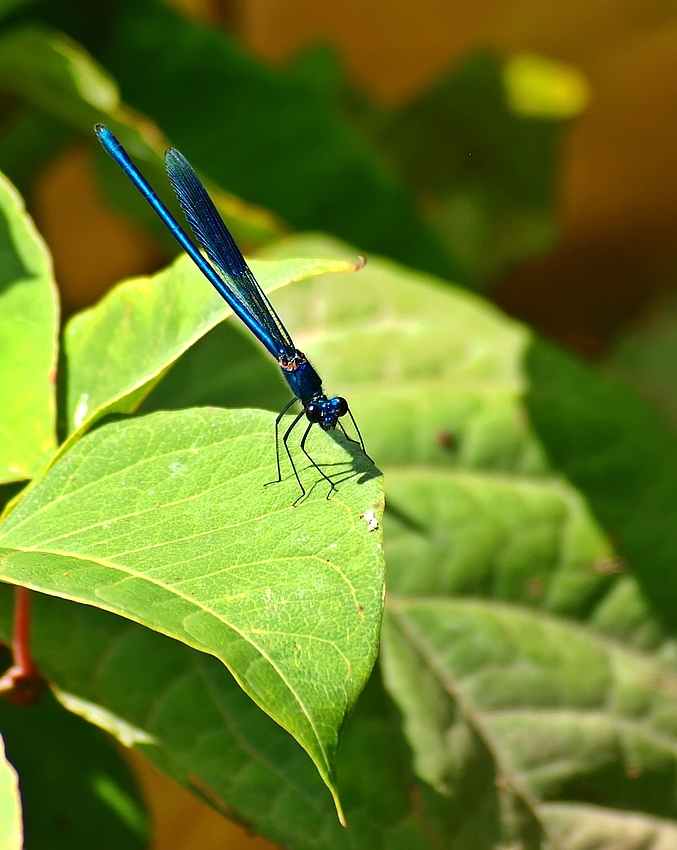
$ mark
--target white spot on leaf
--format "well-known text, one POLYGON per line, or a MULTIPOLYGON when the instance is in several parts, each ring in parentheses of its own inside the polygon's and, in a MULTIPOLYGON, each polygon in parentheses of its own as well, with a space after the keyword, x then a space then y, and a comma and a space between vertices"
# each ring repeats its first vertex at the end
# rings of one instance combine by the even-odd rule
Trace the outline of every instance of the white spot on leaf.
POLYGON ((88 407, 89 393, 86 392, 81 394, 80 398, 74 412, 74 424, 76 428, 80 427, 86 418, 88 411, 88 407))
POLYGON ((367 510, 359 517, 364 519, 370 532, 376 530, 379 526, 379 522, 373 510, 367 510))

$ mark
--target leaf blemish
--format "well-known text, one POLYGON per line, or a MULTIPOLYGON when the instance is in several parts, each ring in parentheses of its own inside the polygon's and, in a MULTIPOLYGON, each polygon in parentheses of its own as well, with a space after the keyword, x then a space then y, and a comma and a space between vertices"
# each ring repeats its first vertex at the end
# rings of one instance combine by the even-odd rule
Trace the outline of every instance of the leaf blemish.
POLYGON ((360 518, 365 520, 369 532, 375 531, 379 527, 379 523, 377 518, 373 510, 368 510, 360 515, 360 518))

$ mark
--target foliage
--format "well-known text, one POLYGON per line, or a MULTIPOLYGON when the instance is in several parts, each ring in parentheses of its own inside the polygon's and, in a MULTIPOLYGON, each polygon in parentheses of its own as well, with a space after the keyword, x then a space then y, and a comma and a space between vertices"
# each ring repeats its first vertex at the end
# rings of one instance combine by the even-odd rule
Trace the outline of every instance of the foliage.
POLYGON ((3 744, 2 749, 2 760, 0 766, 0 785, 2 794, 0 808, 0 845, 10 850, 19 850, 23 844, 22 815, 18 784, 18 778, 15 770, 6 758, 3 744))
MULTIPOLYGON (((65 328, 61 395, 66 401, 67 438, 48 465, 36 468, 34 483, 9 507, 0 537, 2 579, 118 612, 221 658, 252 698, 294 735, 310 753, 331 789, 338 731, 363 685, 374 661, 382 603, 382 547, 360 515, 382 511, 383 496, 370 464, 342 441, 325 440, 314 455, 346 480, 328 505, 319 480, 298 510, 293 507, 295 482, 270 489, 273 416, 255 412, 193 409, 107 423, 80 439, 97 422, 110 414, 132 413, 178 356, 231 311, 184 257, 158 276, 123 283, 93 308, 73 318, 65 328), (251 488, 256 498, 242 502, 242 488, 251 488), (271 583, 270 574, 280 573, 280 581, 271 583), (145 586, 140 604, 138 582, 145 586)), ((262 282, 270 287, 323 272, 355 269, 349 261, 295 260, 253 264, 262 282)), ((8 385, 7 424, 19 432, 23 416, 32 416, 33 385, 8 385)), ((5 314, 9 323, 19 324, 24 304, 15 305, 14 289, 23 282, 20 268, 9 283, 5 314)), ((6 212, 7 252, 27 237, 12 238, 11 222, 22 215, 15 205, 6 212)), ((52 317, 45 312, 42 331, 53 344, 52 317)), ((53 417, 53 399, 45 392, 46 418, 53 417)), ((54 394, 54 381, 43 371, 41 381, 54 394)), ((34 251, 45 251, 34 235, 34 251)))
MULTIPOLYGON (((117 0, 99 8, 96 4, 66 3, 43 0, 30 6, 29 26, 10 30, 0 50, 0 86, 17 94, 22 104, 0 134, 0 165, 12 179, 23 179, 26 157, 40 161, 63 141, 64 123, 85 133, 91 145, 90 123, 103 119, 153 172, 162 143, 160 132, 128 108, 132 106, 154 119, 200 170, 241 197, 273 210, 294 228, 319 228, 373 251, 471 287, 489 287, 506 267, 549 248, 557 232, 553 214, 554 167, 562 124, 585 107, 585 84, 573 68, 518 56, 503 63, 483 53, 471 57, 429 90, 398 110, 384 110, 352 87, 332 53, 316 48, 277 72, 261 64, 225 35, 188 21, 159 0, 117 0), (77 45, 57 33, 34 29, 36 4, 46 19, 85 45, 115 78, 95 66, 77 45), (79 106, 72 100, 75 92, 87 102, 79 106)), ((260 209, 242 204, 224 193, 220 207, 238 238, 253 247, 269 239, 279 225, 260 209)), ((113 165, 94 147, 97 166, 109 196, 144 223, 160 241, 166 236, 131 188, 121 183, 113 165)))
POLYGON ((26 846, 61 848, 84 847, 99 830, 104 834, 108 847, 137 849, 146 846, 148 829, 144 812, 131 776, 110 736, 64 708, 49 694, 45 694, 38 705, 29 710, 5 703, 0 704, 0 723, 8 743, 7 756, 20 775, 26 846))
MULTIPOLYGON (((275 475, 273 418, 287 398, 276 367, 184 257, 154 275, 120 283, 95 306, 71 318, 57 340, 57 304, 47 251, 9 182, 0 185, 0 435, 3 513, 0 538, 0 636, 11 641, 13 583, 34 589, 33 652, 51 689, 35 707, 0 706, 0 724, 7 744, 0 825, 18 848, 18 771, 25 832, 32 850, 55 846, 53 823, 66 823, 62 847, 145 846, 143 806, 115 741, 138 750, 217 809, 283 846, 303 850, 354 848, 660 848, 677 841, 674 514, 677 503, 677 437, 633 393, 545 343, 480 297, 403 264, 479 282, 528 250, 483 259, 483 240, 465 266, 414 207, 419 193, 476 198, 484 234, 498 234, 520 208, 551 221, 557 121, 576 112, 569 102, 545 109, 531 64, 515 67, 478 55, 401 112, 383 113, 350 92, 320 53, 279 72, 263 68, 226 37, 187 22, 153 1, 110 3, 110 39, 97 41, 80 6, 43 1, 27 13, 15 2, 0 34, 0 85, 13 99, 0 128, 0 162, 25 185, 55 151, 104 117, 158 183, 163 136, 141 107, 211 176, 218 205, 238 236, 259 249, 253 267, 302 350, 307 351, 327 385, 349 399, 370 453, 386 472, 388 509, 379 472, 342 437, 313 432, 311 452, 340 482, 331 499, 313 467, 299 464, 309 495, 294 509, 295 480, 264 488, 275 475), (355 275, 356 248, 318 233, 285 236, 276 213, 296 227, 320 227, 382 252, 355 275), (449 116, 465 126, 454 138, 455 157, 428 156, 435 139, 450 139, 449 116), (484 166, 469 173, 458 162, 468 138, 485 150, 484 166), (506 76, 529 83, 510 108, 501 96, 506 76), (389 587, 382 624, 384 531, 389 587), (86 43, 109 70, 98 67, 86 50, 49 24, 86 43)), ((102 183, 127 208, 122 178, 102 162, 102 183)))
POLYGON ((554 208, 555 168, 563 121, 583 109, 585 84, 573 68, 519 55, 502 62, 492 55, 478 51, 431 87, 397 110, 377 109, 355 93, 349 93, 349 111, 417 195, 422 211, 444 245, 455 272, 455 280, 466 282, 474 288, 487 289, 496 283, 500 274, 520 260, 545 252, 554 242, 557 232, 554 208))
POLYGON ((606 372, 634 388, 663 413, 673 427, 677 426, 677 326, 677 300, 674 289, 667 292, 650 307, 640 325, 631 328, 618 339, 604 365, 606 372))

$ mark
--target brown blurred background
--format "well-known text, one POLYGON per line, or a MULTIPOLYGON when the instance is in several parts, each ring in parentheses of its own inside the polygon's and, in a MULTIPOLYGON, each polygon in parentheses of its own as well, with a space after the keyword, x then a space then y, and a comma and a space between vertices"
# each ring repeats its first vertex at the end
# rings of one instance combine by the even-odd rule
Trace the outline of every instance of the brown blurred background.
MULTIPOLYGON (((283 62, 303 47, 321 40, 336 45, 354 82, 373 97, 389 103, 403 103, 473 48, 488 47, 503 55, 515 52, 535 52, 576 65, 587 78, 592 95, 589 107, 568 132, 561 165, 558 204, 563 233, 555 251, 522 267, 504 281, 495 297, 505 309, 572 348, 592 357, 602 354, 616 333, 645 309, 656 293, 672 284, 677 274, 677 8, 675 0, 476 0, 475 4, 437 0, 347 0, 333 4, 296 0, 171 0, 172 5, 213 25, 228 28, 255 53, 272 64, 283 62)), ((145 234, 103 207, 98 199, 86 152, 75 147, 61 156, 35 186, 33 202, 38 224, 52 248, 67 307, 75 310, 96 299, 112 280, 159 267, 165 258, 145 234)), ((147 766, 134 759, 159 826, 154 850, 270 847, 269 843, 240 831, 147 766)))

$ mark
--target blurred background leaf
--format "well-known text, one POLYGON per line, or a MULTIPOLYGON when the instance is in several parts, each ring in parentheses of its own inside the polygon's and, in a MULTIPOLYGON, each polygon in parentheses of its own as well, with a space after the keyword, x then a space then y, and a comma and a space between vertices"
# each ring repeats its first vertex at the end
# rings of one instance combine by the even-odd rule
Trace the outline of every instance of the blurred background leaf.
POLYGON ((396 255, 406 262, 444 274, 451 272, 440 243, 417 215, 407 191, 381 163, 379 157, 355 133, 331 101, 293 75, 272 71, 250 56, 227 35, 189 21, 164 4, 150 0, 112 3, 106 8, 107 27, 93 26, 89 15, 69 15, 68 9, 48 1, 37 7, 45 17, 85 45, 115 76, 126 102, 153 118, 196 167, 220 185, 241 197, 274 210, 293 227, 320 227, 348 238, 367 249, 396 255))
POLYGON ((603 366, 605 372, 632 387, 658 410, 662 412, 673 427, 677 427, 677 295, 674 290, 667 290, 641 318, 641 323, 636 323, 618 338, 603 366))
MULTIPOLYGON (((578 113, 585 104, 585 82, 573 69, 536 59, 503 63, 488 54, 476 54, 408 105, 392 111, 378 106, 347 82, 338 59, 325 49, 306 51, 286 69, 270 70, 250 57, 226 35, 186 21, 162 3, 146 0, 141 3, 114 2, 106 12, 112 26, 104 39, 89 28, 86 15, 77 19, 44 2, 41 7, 44 15, 82 41, 114 74, 128 103, 152 117, 197 166, 218 183, 242 197, 273 209, 295 228, 319 228, 348 239, 361 247, 470 286, 489 287, 510 265, 549 248, 556 234, 552 201, 556 147, 561 121, 578 113)), ((131 208, 171 251, 130 191, 117 190, 118 204, 131 208)), ((31 121, 14 118, 7 131, 7 165, 11 165, 12 139, 31 121)), ((115 186, 112 169, 97 156, 107 186, 115 186)), ((140 149, 138 153, 154 167, 157 163, 140 149)), ((52 102, 50 112, 67 119, 52 102)), ((122 133, 122 142, 134 143, 122 133)))
MULTIPOLYGON (((34 168, 46 156, 53 155, 63 142, 73 138, 73 130, 79 131, 98 153, 102 162, 106 160, 93 136, 94 123, 106 121, 129 149, 144 164, 156 183, 165 183, 163 155, 168 144, 157 127, 122 103, 116 82, 77 44, 58 32, 36 27, 11 29, 0 40, 0 88, 12 93, 23 105, 9 117, 9 127, 3 135, 0 166, 10 174, 17 168, 24 181, 26 164, 18 144, 28 144, 31 155, 27 159, 34 168)), ((278 223, 266 211, 252 207, 214 187, 209 187, 217 206, 236 235, 246 245, 255 245, 265 241, 278 231, 278 223)), ((130 208, 143 211, 137 213, 166 245, 172 244, 165 231, 132 191, 122 194, 125 209, 132 198, 130 208)), ((172 194, 166 187, 162 194, 166 202, 176 208, 172 194)), ((102 166, 103 173, 119 175, 114 168, 102 166)), ((110 186, 118 186, 118 180, 109 180, 110 186)), ((112 191, 113 198, 119 198, 119 192, 112 191)))
POLYGON ((598 374, 577 358, 537 338, 527 352, 526 367, 529 379, 526 403, 529 415, 552 462, 587 498, 594 513, 614 542, 618 552, 631 569, 651 605, 671 630, 677 628, 677 574, 673 567, 677 553, 677 540, 672 529, 672 520, 677 510, 677 436, 662 416, 642 401, 637 393, 611 379, 598 374))
POLYGON ((28 709, 0 702, 0 722, 6 742, 7 756, 18 772, 21 791, 26 846, 41 850, 77 850, 91 847, 92 835, 99 834, 98 844, 106 850, 122 848, 140 849, 147 846, 148 831, 143 802, 129 768, 113 740, 103 732, 65 709, 47 692, 38 704, 28 709))
MULTIPOLYGON (((248 201, 268 207, 294 228, 319 228, 352 241, 363 250, 372 250, 470 287, 492 289, 514 267, 552 247, 557 234, 554 181, 562 123, 581 112, 586 102, 586 83, 574 67, 535 56, 516 56, 503 61, 487 53, 476 53, 447 71, 437 83, 396 108, 381 105, 349 80, 336 54, 326 47, 306 49, 284 68, 269 68, 246 53, 229 35, 190 21, 156 0, 120 1, 84 11, 77 2, 39 1, 12 16, 0 45, 0 87, 12 95, 0 112, 0 166, 27 191, 37 175, 57 167, 88 175, 79 192, 95 192, 94 178, 114 207, 131 215, 150 233, 162 252, 106 217, 95 231, 92 214, 73 218, 97 240, 104 227, 119 235, 123 248, 118 254, 107 248, 119 272, 152 270, 177 251, 169 236, 95 143, 88 130, 94 121, 105 119, 139 160, 166 203, 176 209, 157 156, 166 143, 153 118, 208 178, 221 210, 245 248, 263 244, 280 231, 280 220, 217 189, 218 185, 248 201), (114 73, 115 81, 74 40, 34 24, 38 18, 68 32, 114 73)), ((116 278, 103 276, 93 258, 87 275, 75 257, 89 254, 84 233, 81 245, 55 257, 63 280, 67 313, 83 303, 72 287, 98 292, 116 278)), ((59 246, 64 228, 57 222, 45 225, 48 238, 59 246)))
POLYGON ((476 53, 443 76, 434 86, 397 110, 382 111, 378 121, 362 99, 357 113, 386 157, 395 165, 418 198, 422 209, 445 245, 449 256, 460 273, 460 281, 487 290, 514 264, 544 252, 553 245, 557 232, 555 217, 555 179, 562 120, 577 116, 586 104, 586 83, 575 69, 541 59, 517 56, 504 62, 487 53, 476 53))

